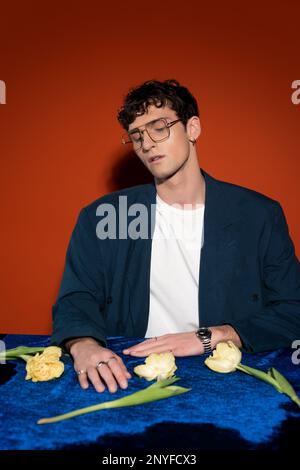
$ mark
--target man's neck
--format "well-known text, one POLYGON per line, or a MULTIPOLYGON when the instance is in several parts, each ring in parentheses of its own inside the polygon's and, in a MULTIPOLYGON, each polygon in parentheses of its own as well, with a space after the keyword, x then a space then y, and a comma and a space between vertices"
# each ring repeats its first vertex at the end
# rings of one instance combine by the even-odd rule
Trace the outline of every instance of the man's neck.
POLYGON ((194 160, 189 166, 188 171, 179 172, 169 179, 162 182, 156 182, 157 193, 162 200, 168 204, 172 205, 174 204, 183 206, 187 204, 192 206, 190 208, 195 208, 197 204, 205 204, 205 180, 200 170, 199 165, 197 160, 194 160))

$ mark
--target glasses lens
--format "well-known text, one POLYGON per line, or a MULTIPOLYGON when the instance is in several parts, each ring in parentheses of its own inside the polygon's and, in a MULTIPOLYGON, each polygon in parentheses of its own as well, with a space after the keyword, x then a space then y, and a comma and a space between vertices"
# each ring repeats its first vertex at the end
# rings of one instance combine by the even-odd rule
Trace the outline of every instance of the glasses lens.
POLYGON ((137 146, 138 147, 142 146, 141 145, 142 140, 141 135, 139 131, 132 133, 123 134, 122 139, 121 139, 123 144, 125 144, 132 143, 136 149, 137 146))
POLYGON ((133 144, 137 144, 141 143, 141 133, 138 131, 135 132, 130 134, 129 137, 131 141, 133 144))
POLYGON ((147 128, 148 131, 150 136, 154 141, 158 142, 167 138, 168 138, 169 134, 169 130, 164 120, 158 120, 148 123, 147 128))
MULTIPOLYGON (((159 119, 149 123, 145 125, 149 135, 151 139, 155 142, 159 142, 164 140, 169 137, 169 129, 166 125, 165 120, 159 119)), ((131 132, 123 137, 122 141, 125 143, 131 142, 135 149, 139 149, 142 145, 143 137, 145 130, 141 132, 139 130, 135 130, 137 131, 131 132)))

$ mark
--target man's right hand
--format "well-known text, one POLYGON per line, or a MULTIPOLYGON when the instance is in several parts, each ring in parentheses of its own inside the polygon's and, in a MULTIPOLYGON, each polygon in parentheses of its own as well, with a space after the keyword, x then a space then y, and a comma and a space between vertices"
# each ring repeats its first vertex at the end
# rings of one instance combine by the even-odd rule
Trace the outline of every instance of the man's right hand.
POLYGON ((79 338, 66 343, 74 362, 74 368, 78 376, 79 382, 83 389, 87 389, 91 381, 96 391, 103 392, 106 386, 111 393, 116 392, 119 386, 123 389, 128 388, 128 380, 131 376, 121 358, 112 351, 100 345, 92 338, 87 337, 85 338, 79 338))

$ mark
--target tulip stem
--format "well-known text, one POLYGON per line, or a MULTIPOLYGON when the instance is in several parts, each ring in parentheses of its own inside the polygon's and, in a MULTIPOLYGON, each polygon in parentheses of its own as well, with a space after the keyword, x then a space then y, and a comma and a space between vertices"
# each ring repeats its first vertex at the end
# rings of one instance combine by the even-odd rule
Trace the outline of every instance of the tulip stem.
POLYGON ((40 419, 37 423, 38 424, 54 423, 85 414, 104 409, 140 405, 149 402, 159 400, 184 393, 192 389, 171 385, 180 378, 176 377, 173 377, 171 378, 157 382, 144 389, 119 399, 118 399, 79 409, 60 415, 49 418, 40 419))
POLYGON ((278 392, 283 393, 282 389, 281 388, 274 378, 269 375, 263 371, 253 368, 244 365, 240 363, 236 368, 241 371, 245 372, 247 374, 260 379, 268 383, 274 387, 278 392))
POLYGON ((0 354, 0 361, 5 360, 16 360, 24 355, 32 354, 36 354, 37 352, 41 352, 45 350, 45 347, 33 347, 19 346, 19 347, 2 351, 0 354))
POLYGON ((295 395, 296 396, 292 396, 291 398, 293 402, 294 401, 300 408, 300 399, 299 397, 295 395))
POLYGON ((282 375, 275 369, 273 369, 274 373, 276 372, 275 379, 270 373, 266 373, 263 371, 246 366, 240 363, 236 368, 241 371, 253 376, 266 382, 273 386, 279 393, 285 394, 300 407, 300 400, 295 391, 292 387, 282 375), (281 377, 281 381, 280 382, 279 377, 281 377))

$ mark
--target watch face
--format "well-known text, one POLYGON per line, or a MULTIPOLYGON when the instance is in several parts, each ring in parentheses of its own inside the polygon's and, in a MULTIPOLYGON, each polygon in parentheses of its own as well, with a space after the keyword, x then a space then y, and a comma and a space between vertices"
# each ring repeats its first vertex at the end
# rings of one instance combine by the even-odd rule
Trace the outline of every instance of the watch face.
POLYGON ((211 335, 211 330, 208 329, 210 328, 202 327, 200 328, 199 328, 198 332, 199 336, 204 337, 209 337, 210 339, 211 335))

